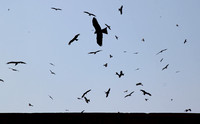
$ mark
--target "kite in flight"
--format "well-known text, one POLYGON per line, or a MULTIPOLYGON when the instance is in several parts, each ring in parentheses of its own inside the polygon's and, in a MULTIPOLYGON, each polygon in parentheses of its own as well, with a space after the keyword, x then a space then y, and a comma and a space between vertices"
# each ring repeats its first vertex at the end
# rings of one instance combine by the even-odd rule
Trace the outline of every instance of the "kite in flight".
POLYGON ((85 11, 83 12, 87 14, 90 16, 95 16, 93 17, 97 16, 89 12, 85 11))
POLYGON ((7 62, 7 64, 15 64, 15 66, 19 64, 27 64, 25 62, 21 61, 10 61, 12 62, 7 62))
POLYGON ((68 45, 70 45, 72 42, 77 41, 79 40, 77 39, 80 34, 76 34, 78 35, 75 35, 73 39, 69 41, 68 45))

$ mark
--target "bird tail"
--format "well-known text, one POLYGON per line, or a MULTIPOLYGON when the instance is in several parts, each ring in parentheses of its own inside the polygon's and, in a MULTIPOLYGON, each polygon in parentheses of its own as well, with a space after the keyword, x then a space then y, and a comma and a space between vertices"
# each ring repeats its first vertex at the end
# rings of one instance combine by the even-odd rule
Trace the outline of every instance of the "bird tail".
POLYGON ((108 34, 107 29, 107 27, 101 30, 102 32, 103 33, 108 34))

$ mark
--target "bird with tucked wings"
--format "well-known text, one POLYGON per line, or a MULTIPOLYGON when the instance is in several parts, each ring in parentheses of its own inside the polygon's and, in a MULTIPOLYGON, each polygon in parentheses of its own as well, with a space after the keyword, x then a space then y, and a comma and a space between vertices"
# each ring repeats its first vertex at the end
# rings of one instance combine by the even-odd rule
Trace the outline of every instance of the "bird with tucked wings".
POLYGON ((52 7, 50 8, 53 9, 57 11, 57 10, 61 10, 63 9, 52 7))
POLYGON ((124 75, 123 71, 120 71, 120 73, 116 72, 116 76, 117 74, 120 79, 122 75, 123 77, 124 75))
POLYGON ((151 94, 147 92, 146 91, 141 89, 140 91, 144 92, 143 93, 143 95, 147 95, 151 96, 151 94))
POLYGON ((134 92, 133 90, 132 92, 128 94, 123 98, 125 98, 132 95, 134 92))

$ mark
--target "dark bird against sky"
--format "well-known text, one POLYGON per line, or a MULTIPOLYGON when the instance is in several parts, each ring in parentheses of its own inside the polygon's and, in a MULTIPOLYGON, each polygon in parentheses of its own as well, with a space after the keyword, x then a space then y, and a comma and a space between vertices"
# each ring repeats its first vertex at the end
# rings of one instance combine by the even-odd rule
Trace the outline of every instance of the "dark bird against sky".
POLYGON ((8 68, 11 69, 13 71, 19 71, 19 70, 12 68, 8 68))
POLYGON ((78 41, 78 36, 81 34, 76 34, 78 35, 75 35, 73 39, 69 41, 68 45, 71 45, 72 42, 77 41, 78 41))
POLYGON ((132 95, 134 92, 133 90, 132 92, 128 94, 123 98, 125 98, 132 95))
POLYGON ((4 80, 2 79, 0 79, 1 82, 4 82, 4 80))
POLYGON ((96 51, 87 53, 90 54, 95 54, 103 50, 98 50, 96 51))
POLYGON ((120 79, 122 77, 120 76, 124 76, 124 74, 121 70, 120 73, 116 72, 116 76, 117 74, 120 79))
POLYGON ((187 41, 187 40, 186 38, 184 41, 184 45, 187 41))
POLYGON ((167 50, 168 49, 163 49, 159 51, 156 55, 157 55, 167 50))
POLYGON ((21 61, 9 61, 11 62, 7 62, 7 64, 15 64, 15 66, 19 64, 27 64, 25 62, 21 61))
POLYGON ((102 30, 96 18, 94 17, 92 21, 93 25, 94 26, 96 35, 97 43, 99 46, 102 46, 103 37, 103 33, 106 34, 108 34, 107 29, 107 27, 103 29, 102 30))
POLYGON ((106 63, 102 66, 107 67, 108 65, 108 63, 106 63))
POLYGON ((85 11, 83 12, 87 14, 90 16, 95 16, 93 17, 97 16, 89 12, 85 11))
POLYGON ((106 24, 105 24, 108 29, 111 30, 111 26, 110 26, 106 24))
POLYGON ((54 73, 51 69, 50 72, 50 73, 54 75, 55 75, 55 71, 54 73))
POLYGON ((140 82, 135 84, 137 85, 135 86, 139 86, 139 85, 143 86, 144 85, 140 82))
POLYGON ((107 98, 109 94, 111 89, 109 87, 108 91, 105 92, 106 96, 107 98))
POLYGON ((91 89, 87 90, 86 93, 85 91, 81 97, 83 98, 87 93, 91 91, 91 89))
POLYGON ((151 96, 152 95, 144 90, 139 90, 143 92, 143 95, 147 95, 151 96))
POLYGON ((50 8, 53 9, 57 11, 57 10, 61 10, 63 9, 52 7, 50 8))
POLYGON ((166 65, 166 66, 161 69, 164 70, 168 68, 169 64, 166 65))
POLYGON ((123 14, 123 5, 120 5, 122 6, 118 9, 121 15, 123 14))

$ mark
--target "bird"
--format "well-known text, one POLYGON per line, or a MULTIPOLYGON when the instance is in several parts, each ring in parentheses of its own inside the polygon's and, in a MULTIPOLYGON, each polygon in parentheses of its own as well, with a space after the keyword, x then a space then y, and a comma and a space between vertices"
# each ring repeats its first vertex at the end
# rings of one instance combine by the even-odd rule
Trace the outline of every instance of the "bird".
POLYGON ((117 73, 116 71, 116 75, 120 76, 118 77, 121 78, 121 76, 124 76, 124 74, 121 70, 119 75, 118 71, 117 73))
POLYGON ((125 90, 124 93, 128 92, 128 90, 125 90))
POLYGON ((82 110, 81 113, 84 113, 85 110, 82 110))
POLYGON ((19 71, 19 70, 12 68, 8 68, 11 69, 13 71, 19 71))
POLYGON ((134 69, 137 71, 141 69, 139 68, 134 69))
POLYGON ((163 61, 163 57, 160 61, 161 63, 163 61))
POLYGON ((185 112, 193 111, 191 109, 185 109, 185 112))
POLYGON ((92 22, 95 29, 95 31, 97 43, 99 46, 102 46, 103 34, 104 32, 104 34, 108 34, 107 29, 107 27, 103 29, 101 29, 100 25, 99 25, 97 20, 94 16, 92 22))
POLYGON ((147 97, 146 99, 145 97, 145 101, 148 101, 147 97))
POLYGON ((103 50, 98 50, 96 51, 87 53, 90 54, 95 54, 103 50))
POLYGON ((115 35, 115 37, 118 41, 118 36, 115 35))
POLYGON ((88 103, 90 102, 90 99, 87 99, 85 96, 84 98, 87 104, 88 103))
POLYGON ((52 7, 50 8, 53 9, 57 11, 57 10, 61 10, 63 9, 52 7))
POLYGON ((134 52, 136 53, 132 53, 134 54, 138 54, 140 52, 134 52))
POLYGON ((180 25, 176 24, 177 27, 180 27, 178 26, 180 25))
POLYGON ((53 99, 53 97, 49 95, 48 95, 50 99, 54 100, 53 99))
POLYGON ((106 24, 105 24, 108 29, 111 30, 111 26, 110 26, 106 24))
POLYGON ((110 53, 109 57, 112 58, 113 57, 110 53))
POLYGON ((135 84, 137 85, 135 86, 139 86, 139 85, 143 86, 144 85, 140 82, 135 84))
POLYGON ((87 15, 92 16, 96 17, 97 16, 91 13, 90 12, 84 11, 84 13, 89 14, 87 15))
POLYGON ((168 49, 163 49, 159 51, 156 55, 157 55, 167 50, 168 49))
POLYGON ((4 80, 2 79, 0 79, 1 82, 4 82, 4 80))
POLYGON ((77 41, 79 40, 77 39, 80 34, 76 34, 78 35, 75 35, 73 39, 69 41, 68 45, 71 45, 72 42, 77 41))
POLYGON ((141 41, 145 42, 145 39, 143 37, 141 41))
POLYGON ((54 73, 51 69, 50 72, 50 73, 55 75, 55 71, 54 73))
POLYGON ((102 66, 107 67, 108 65, 108 63, 106 63, 102 66))
POLYGON ((7 62, 7 64, 15 64, 15 66, 19 64, 27 64, 25 62, 21 61, 9 61, 11 62, 7 62))
POLYGON ((186 38, 184 41, 184 45, 187 41, 187 40, 186 38))
POLYGON ((92 90, 90 89, 86 91, 86 93, 85 91, 81 97, 82 98, 89 92, 92 90))
POLYGON ((122 6, 118 9, 121 15, 122 15, 123 11, 122 8, 123 10, 123 5, 120 5, 122 6))
POLYGON ((109 87, 108 91, 105 92, 106 96, 106 98, 107 98, 109 94, 111 89, 109 87))
POLYGON ((144 92, 143 93, 143 95, 147 95, 151 96, 151 94, 147 92, 146 91, 141 89, 140 91, 144 92))
POLYGON ((50 65, 55 66, 53 63, 49 63, 50 65))
POLYGON ((33 107, 33 106, 30 102, 28 105, 32 107, 33 107))
POLYGON ((164 70, 168 68, 169 64, 166 65, 166 66, 161 69, 164 70))
POLYGON ((133 90, 132 92, 128 94, 123 98, 125 98, 132 95, 134 92, 133 90))

